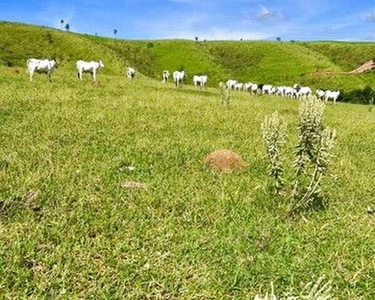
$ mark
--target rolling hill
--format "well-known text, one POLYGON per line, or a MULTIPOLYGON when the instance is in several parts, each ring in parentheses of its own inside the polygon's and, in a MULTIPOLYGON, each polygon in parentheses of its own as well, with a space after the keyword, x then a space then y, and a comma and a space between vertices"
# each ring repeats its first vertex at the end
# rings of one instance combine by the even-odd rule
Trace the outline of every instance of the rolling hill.
MULTIPOLYGON (((0 37, 2 41, 0 48, 0 65, 23 67, 27 58, 34 57, 56 58, 62 67, 73 71, 75 61, 79 59, 92 60, 103 60, 105 64, 104 73, 115 75, 123 75, 125 66, 131 65, 144 75, 159 80, 163 69, 173 70, 184 69, 190 77, 195 74, 207 74, 209 78, 209 85, 216 86, 218 82, 232 78, 246 82, 269 83, 275 85, 291 85, 297 82, 317 88, 349 92, 374 85, 375 79, 372 73, 356 74, 342 74, 358 67, 375 56, 375 46, 371 43, 313 42, 293 42, 237 41, 215 41, 197 42, 182 40, 129 41, 79 34, 48 28, 15 23, 0 22, 0 37)), ((345 100, 356 101, 350 98, 345 100)))

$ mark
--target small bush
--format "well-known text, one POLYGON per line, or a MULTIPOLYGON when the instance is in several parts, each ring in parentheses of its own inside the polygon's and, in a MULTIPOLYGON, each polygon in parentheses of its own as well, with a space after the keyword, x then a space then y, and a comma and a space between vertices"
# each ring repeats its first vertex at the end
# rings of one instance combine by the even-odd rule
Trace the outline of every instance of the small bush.
MULTIPOLYGON (((333 156, 332 151, 336 135, 336 131, 324 127, 322 123, 324 110, 325 106, 324 102, 315 97, 311 97, 301 102, 299 113, 298 140, 294 148, 293 154, 295 158, 293 162, 293 167, 295 171, 295 178, 291 184, 292 189, 289 210, 292 214, 303 209, 320 207, 323 203, 321 200, 321 182, 322 178, 327 172, 333 156)), ((282 148, 286 141, 286 126, 279 123, 278 113, 276 112, 270 117, 266 117, 265 121, 262 125, 262 135, 266 148, 267 155, 269 163, 269 175, 273 178, 276 191, 279 193, 284 183, 282 176, 284 170, 282 162, 282 148)))

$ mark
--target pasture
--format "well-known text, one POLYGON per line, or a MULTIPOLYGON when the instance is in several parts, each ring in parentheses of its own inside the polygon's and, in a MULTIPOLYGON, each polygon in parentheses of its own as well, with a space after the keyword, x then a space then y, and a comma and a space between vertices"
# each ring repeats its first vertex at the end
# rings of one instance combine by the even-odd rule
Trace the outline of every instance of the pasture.
POLYGON ((375 115, 366 106, 350 104, 327 105, 324 124, 337 129, 338 134, 331 174, 324 179, 324 196, 329 205, 325 210, 305 213, 302 217, 291 218, 285 213, 288 202, 283 198, 274 197, 269 191, 260 127, 265 116, 277 110, 288 123, 289 157, 295 140, 298 117, 298 101, 269 96, 251 96, 246 93, 233 92, 231 106, 221 106, 219 90, 212 88, 202 92, 189 85, 176 90, 172 83, 165 84, 139 75, 131 82, 120 76, 98 72, 99 85, 92 85, 87 76, 81 83, 73 70, 59 68, 52 76, 53 82, 49 83, 45 75, 36 75, 31 83, 23 68, 19 75, 2 66, 0 72, 0 290, 3 299, 252 299, 259 290, 269 290, 272 281, 278 294, 290 289, 300 291, 305 284, 322 276, 332 281, 334 295, 339 299, 375 299, 374 216, 367 214, 366 208, 375 206, 373 176, 375 169, 375 115), (224 175, 211 170, 203 162, 206 155, 223 147, 240 154, 248 165, 245 170, 224 175), (145 183, 146 189, 125 189, 122 184, 128 181, 145 183))

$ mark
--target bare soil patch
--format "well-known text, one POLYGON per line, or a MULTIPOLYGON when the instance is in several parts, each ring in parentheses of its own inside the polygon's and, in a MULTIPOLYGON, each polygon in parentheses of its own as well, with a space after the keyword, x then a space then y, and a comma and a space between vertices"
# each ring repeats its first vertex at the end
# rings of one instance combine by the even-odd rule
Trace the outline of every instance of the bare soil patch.
POLYGON ((221 172, 225 173, 229 173, 233 171, 234 170, 240 170, 247 166, 246 165, 246 164, 239 154, 227 149, 221 149, 215 151, 211 153, 205 158, 204 162, 214 169, 221 172))

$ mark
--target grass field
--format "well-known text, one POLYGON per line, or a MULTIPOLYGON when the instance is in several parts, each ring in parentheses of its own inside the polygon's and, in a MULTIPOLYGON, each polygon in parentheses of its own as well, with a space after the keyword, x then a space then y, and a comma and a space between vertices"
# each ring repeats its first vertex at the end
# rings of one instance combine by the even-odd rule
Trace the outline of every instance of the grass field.
POLYGON ((326 107, 325 124, 338 129, 338 135, 331 175, 324 179, 324 195, 329 204, 327 209, 313 213, 306 213, 303 218, 292 219, 285 214, 288 201, 269 194, 264 153, 260 136, 260 122, 276 109, 288 121, 289 149, 295 140, 299 102, 270 97, 252 97, 244 93, 233 93, 233 103, 228 107, 220 106, 220 94, 215 88, 201 93, 188 85, 177 90, 170 82, 167 86, 142 76, 131 82, 120 76, 99 74, 100 85, 94 87, 87 77, 81 83, 68 71, 59 68, 50 84, 44 76, 37 75, 31 84, 25 73, 13 74, 4 66, 0 70, 0 285, 1 297, 5 299, 88 299, 252 299, 259 289, 268 290, 272 281, 278 294, 291 288, 298 292, 308 282, 323 276, 332 282, 336 299, 375 299, 374 218, 366 213, 367 206, 374 206, 375 187, 373 181, 375 147, 375 118, 366 106, 347 104, 326 107), (227 175, 216 173, 203 164, 204 156, 219 148, 229 148, 242 155, 248 166, 245 170, 227 175), (132 190, 121 188, 125 181, 138 181, 147 185, 146 190, 132 190))
MULTIPOLYGON (((310 74, 318 69, 348 71, 360 61, 372 59, 372 50, 368 44, 323 43, 219 42, 196 43, 187 41, 124 41, 88 36, 17 24, 0 23, 0 135, 0 299, 253 299, 258 292, 269 290, 272 281, 278 295, 291 289, 297 293, 308 283, 322 276, 331 281, 336 299, 375 299, 375 217, 367 213, 367 206, 375 208, 375 186, 372 179, 375 169, 375 110, 370 111, 368 106, 345 103, 326 106, 324 124, 337 129, 338 135, 330 175, 324 178, 323 195, 328 204, 327 208, 292 218, 286 213, 289 203, 287 197, 274 197, 270 191, 260 126, 266 116, 277 110, 288 123, 287 161, 291 162, 298 118, 299 101, 234 92, 229 107, 222 106, 217 82, 229 75, 242 80, 266 80, 275 84, 303 82, 316 86, 325 85, 355 89, 374 84, 373 75, 316 77, 310 74), (207 72, 211 77, 208 90, 201 92, 190 85, 176 89, 172 83, 161 85, 159 77, 163 69, 173 70, 184 66, 188 73, 207 72), (240 154, 248 165, 244 170, 224 175, 212 170, 202 162, 207 154, 224 147, 240 154), (60 63, 51 84, 44 75, 35 75, 33 82, 29 82, 24 62, 29 56, 56 56, 60 63), (98 73, 99 84, 93 85, 86 73, 82 82, 75 77, 74 61, 83 58, 104 60, 105 68, 98 73), (125 79, 124 67, 130 64, 140 72, 132 82, 125 79), (145 183, 146 189, 127 189, 122 186, 127 180, 145 183), (349 54, 352 48, 360 57, 349 54)), ((289 166, 286 178, 294 177, 289 166)))

